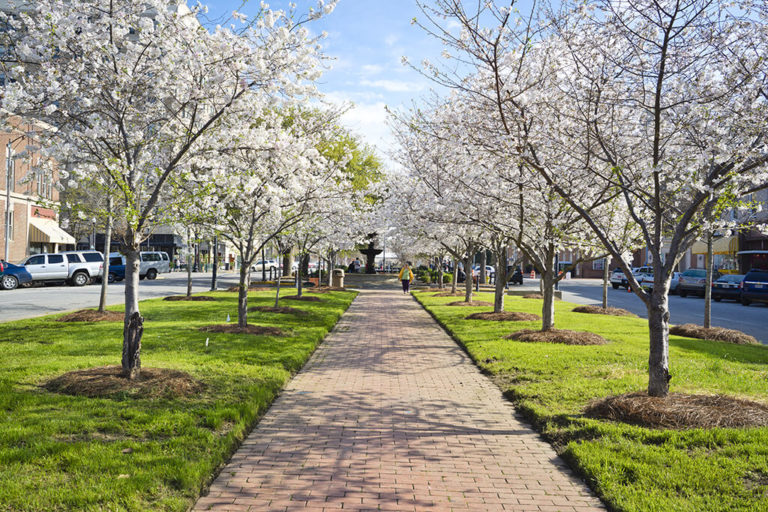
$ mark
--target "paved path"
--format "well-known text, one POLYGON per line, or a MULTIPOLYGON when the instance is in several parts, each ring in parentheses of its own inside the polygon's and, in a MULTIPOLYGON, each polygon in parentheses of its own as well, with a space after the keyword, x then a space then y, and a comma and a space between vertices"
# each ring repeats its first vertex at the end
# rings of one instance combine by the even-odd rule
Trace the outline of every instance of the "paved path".
POLYGON ((379 289, 363 291, 304 369, 292 381, 212 485, 209 494, 198 501, 194 510, 238 511, 243 510, 398 510, 402 511, 443 510, 589 511, 604 508, 579 479, 573 476, 547 443, 516 418, 514 408, 419 305, 400 292, 379 289))

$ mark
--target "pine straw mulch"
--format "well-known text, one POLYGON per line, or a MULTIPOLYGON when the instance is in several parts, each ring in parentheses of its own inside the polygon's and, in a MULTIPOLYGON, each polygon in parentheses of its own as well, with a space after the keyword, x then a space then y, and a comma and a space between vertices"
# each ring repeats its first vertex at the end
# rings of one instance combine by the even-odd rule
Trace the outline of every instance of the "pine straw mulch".
POLYGON ((285 334, 283 330, 276 327, 253 325, 251 324, 241 327, 236 324, 216 324, 202 327, 198 330, 202 332, 214 333, 245 334, 271 336, 284 336, 285 334))
POLYGON ((481 312, 477 313, 473 313, 464 319, 471 320, 502 321, 537 321, 542 319, 538 314, 519 312, 501 312, 497 313, 491 312, 481 312))
POLYGON ((546 331, 524 329, 506 336, 503 338, 517 341, 555 343, 570 345, 603 345, 607 343, 606 339, 594 333, 557 329, 553 329, 546 331))
POLYGON ((300 297, 296 295, 292 295, 292 296, 281 297, 286 300, 292 300, 310 302, 321 302, 321 299, 319 297, 302 295, 301 297, 300 297))
POLYGON ((580 306, 573 309, 572 312, 592 314, 597 314, 613 316, 633 317, 638 319, 638 316, 625 309, 612 307, 604 308, 600 306, 590 305, 580 306))
POLYGON ((299 316, 305 316, 309 313, 303 310, 291 307, 285 306, 276 307, 272 306, 255 306, 248 309, 249 312, 263 312, 270 313, 291 314, 299 316))
POLYGON ((200 301, 216 301, 216 298, 208 296, 192 295, 194 296, 178 295, 168 296, 163 298, 164 301, 191 301, 195 302, 200 301))
POLYGON ((479 307, 484 307, 493 306, 493 304, 488 302, 482 301, 472 301, 468 302, 464 301, 457 301, 446 304, 449 306, 456 306, 479 307))
POLYGON ((120 366, 105 366, 72 371, 46 382, 43 386, 47 391, 70 395, 92 397, 106 397, 120 393, 127 393, 144 398, 165 397, 171 398, 192 396, 201 392, 206 387, 186 372, 163 368, 141 368, 139 379, 130 380, 124 377, 120 366))
POLYGON ((463 292, 454 292, 456 293, 448 292, 438 292, 433 295, 433 297, 456 297, 463 296, 466 294, 463 292))
POLYGON ((693 338, 718 341, 743 345, 760 345, 759 341, 755 338, 740 331, 718 327, 705 328, 694 324, 685 324, 670 327, 670 334, 693 338))
POLYGON ((347 291, 347 288, 343 287, 331 287, 324 286, 318 287, 311 288, 307 290, 308 292, 322 294, 332 292, 343 291, 347 291))
MULTIPOLYGON (((523 298, 528 299, 536 299, 543 300, 543 295, 539 293, 533 293, 529 294, 523 295, 523 298)), ((556 297, 555 296, 555 300, 561 300, 560 298, 556 297)))
POLYGON ((119 321, 123 321, 125 317, 125 313, 123 312, 109 311, 101 312, 91 309, 84 309, 63 316, 57 319, 58 322, 98 322, 119 321))
POLYGON ((713 428, 719 427, 728 428, 768 426, 768 405, 721 395, 694 395, 678 393, 671 393, 665 398, 647 396, 647 392, 637 392, 596 400, 589 404, 585 410, 586 416, 634 424, 652 428, 674 429, 713 428))

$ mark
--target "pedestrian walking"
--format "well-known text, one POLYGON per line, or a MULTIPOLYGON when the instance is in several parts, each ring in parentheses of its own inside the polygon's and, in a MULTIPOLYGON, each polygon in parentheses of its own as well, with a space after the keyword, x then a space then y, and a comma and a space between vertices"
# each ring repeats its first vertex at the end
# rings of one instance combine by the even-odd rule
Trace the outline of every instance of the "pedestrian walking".
POLYGON ((406 262, 402 269, 400 270, 399 275, 399 279, 401 280, 404 294, 409 293, 410 289, 410 282, 414 279, 414 275, 410 268, 410 262, 406 262))

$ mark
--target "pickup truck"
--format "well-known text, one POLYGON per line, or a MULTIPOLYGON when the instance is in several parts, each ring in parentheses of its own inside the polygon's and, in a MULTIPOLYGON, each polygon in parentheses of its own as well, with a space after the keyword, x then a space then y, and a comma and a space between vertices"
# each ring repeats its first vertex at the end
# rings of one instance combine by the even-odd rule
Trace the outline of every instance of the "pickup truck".
POLYGON ((68 251, 66 252, 34 255, 27 258, 20 263, 32 275, 32 282, 65 282, 77 286, 83 286, 89 283, 92 279, 100 277, 103 272, 103 257, 101 253, 96 251, 68 251))

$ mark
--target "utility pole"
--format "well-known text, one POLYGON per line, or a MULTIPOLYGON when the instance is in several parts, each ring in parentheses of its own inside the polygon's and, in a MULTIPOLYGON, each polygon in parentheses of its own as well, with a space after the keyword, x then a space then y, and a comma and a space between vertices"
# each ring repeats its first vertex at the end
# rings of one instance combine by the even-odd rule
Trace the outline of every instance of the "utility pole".
POLYGON ((5 238, 4 257, 5 262, 9 260, 10 239, 10 232, 11 228, 10 223, 10 198, 12 183, 11 174, 13 165, 14 165, 11 153, 12 149, 11 142, 9 141, 6 147, 6 189, 4 227, 5 238))

